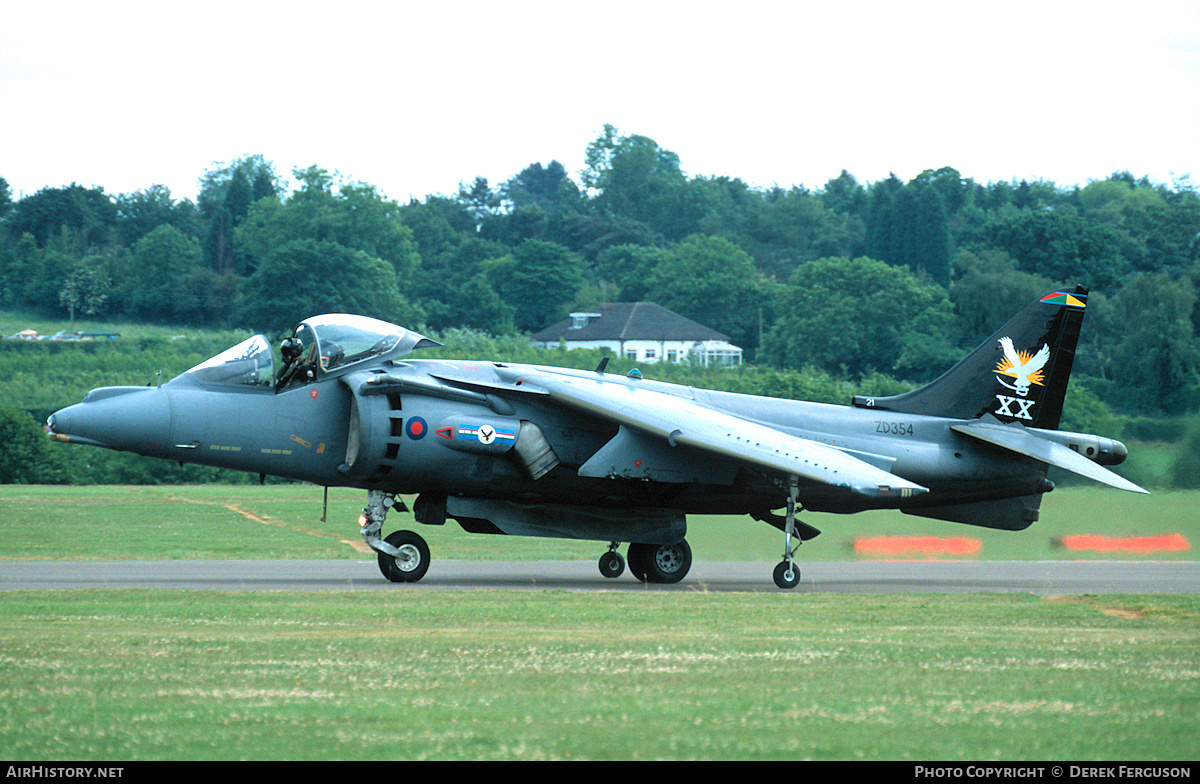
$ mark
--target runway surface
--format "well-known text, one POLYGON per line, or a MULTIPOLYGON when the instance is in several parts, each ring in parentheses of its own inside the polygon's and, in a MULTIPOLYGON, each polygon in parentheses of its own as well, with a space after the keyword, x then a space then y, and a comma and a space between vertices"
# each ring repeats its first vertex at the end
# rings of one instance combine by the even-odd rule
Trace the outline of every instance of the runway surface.
MULTIPOLYGON (((593 561, 494 562, 434 561, 423 581, 410 584, 392 584, 382 577, 374 561, 237 561, 0 561, 0 591, 31 590, 156 588, 179 590, 259 591, 497 590, 778 592, 771 578, 773 563, 725 562, 696 562, 683 582, 671 585, 644 585, 628 574, 614 580, 602 577, 593 561)), ((1200 562, 1165 562, 1090 561, 1086 562, 830 562, 801 564, 802 582, 789 593, 881 593, 1018 592, 1046 595, 1125 593, 1200 593, 1200 562)))

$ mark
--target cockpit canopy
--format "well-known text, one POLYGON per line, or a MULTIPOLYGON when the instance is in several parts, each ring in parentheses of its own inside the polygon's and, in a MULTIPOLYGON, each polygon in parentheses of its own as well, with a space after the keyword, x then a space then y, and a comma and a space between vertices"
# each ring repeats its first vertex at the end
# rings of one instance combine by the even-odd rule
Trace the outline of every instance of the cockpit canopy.
POLYGON ((200 383, 281 389, 315 380, 323 375, 370 360, 402 356, 416 348, 441 345, 405 328, 372 318, 348 314, 329 314, 310 318, 302 322, 284 344, 292 349, 285 352, 277 372, 274 353, 265 337, 256 335, 190 369, 184 376, 200 383))

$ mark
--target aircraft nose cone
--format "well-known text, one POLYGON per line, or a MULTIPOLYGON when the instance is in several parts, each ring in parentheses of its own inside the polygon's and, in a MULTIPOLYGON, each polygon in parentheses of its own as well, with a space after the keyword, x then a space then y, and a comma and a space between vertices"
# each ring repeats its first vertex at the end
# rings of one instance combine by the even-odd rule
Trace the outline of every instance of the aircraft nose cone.
POLYGON ((1113 455, 1112 460, 1112 464, 1115 465, 1121 464, 1128 456, 1128 452, 1126 447, 1122 442, 1114 440, 1112 447, 1113 455))
POLYGON ((148 455, 160 455, 169 442, 170 426, 170 402, 168 393, 160 388, 138 387, 112 387, 92 390, 82 402, 56 412, 47 419, 47 430, 50 438, 60 442, 84 444, 148 455))

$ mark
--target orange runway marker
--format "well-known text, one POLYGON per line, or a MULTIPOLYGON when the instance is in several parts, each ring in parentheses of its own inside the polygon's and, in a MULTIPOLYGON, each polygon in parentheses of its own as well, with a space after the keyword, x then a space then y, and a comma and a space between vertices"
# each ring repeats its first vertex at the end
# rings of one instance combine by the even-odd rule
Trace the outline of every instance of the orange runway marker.
POLYGON ((981 540, 968 537, 899 536, 877 536, 857 540, 854 544, 855 552, 864 555, 894 557, 923 557, 947 555, 961 556, 977 554, 981 550, 982 544, 981 540))
POLYGON ((1191 547, 1186 537, 1181 534, 1165 534, 1146 536, 1115 537, 1092 534, 1062 536, 1056 543, 1069 550, 1076 551, 1118 552, 1144 553, 1186 551, 1191 547))

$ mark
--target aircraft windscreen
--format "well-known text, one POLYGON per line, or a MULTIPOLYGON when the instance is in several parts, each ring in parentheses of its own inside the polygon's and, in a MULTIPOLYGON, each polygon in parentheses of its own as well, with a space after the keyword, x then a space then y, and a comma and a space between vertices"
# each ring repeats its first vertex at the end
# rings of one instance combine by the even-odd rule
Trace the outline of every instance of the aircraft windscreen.
POLYGON ((366 317, 343 314, 308 319, 305 323, 314 329, 321 357, 322 370, 327 371, 343 366, 353 364, 390 353, 404 342, 411 342, 410 336, 420 337, 401 327, 382 321, 366 317))
POLYGON ((185 375, 203 383, 233 385, 241 385, 271 387, 273 380, 274 357, 271 347, 262 335, 256 335, 190 369, 185 375))

